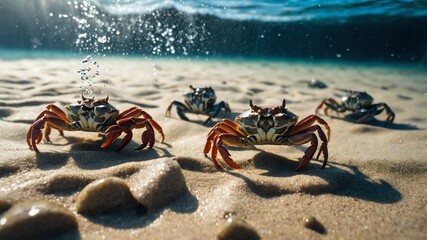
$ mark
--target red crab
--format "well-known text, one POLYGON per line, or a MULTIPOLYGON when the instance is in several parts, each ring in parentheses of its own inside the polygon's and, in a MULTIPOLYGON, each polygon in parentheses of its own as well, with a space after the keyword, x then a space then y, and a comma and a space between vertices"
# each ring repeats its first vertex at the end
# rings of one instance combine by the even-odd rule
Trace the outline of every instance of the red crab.
POLYGON ((148 146, 150 148, 154 145, 155 139, 154 128, 160 133, 163 142, 165 136, 159 124, 153 120, 151 116, 140 108, 134 107, 128 109, 119 114, 119 111, 115 107, 108 103, 108 97, 104 99, 86 98, 82 96, 82 100, 65 106, 65 112, 54 104, 49 104, 44 111, 39 114, 30 128, 27 134, 27 142, 28 146, 38 152, 37 144, 43 139, 42 129, 45 128, 44 136, 47 141, 50 141, 49 136, 52 128, 57 129, 63 137, 63 131, 84 131, 105 133, 107 140, 101 146, 102 148, 106 147, 116 140, 123 132, 126 134, 117 150, 118 152, 131 141, 133 135, 131 131, 135 128, 147 128, 142 134, 142 144, 135 150, 140 150, 148 146))
POLYGON ((318 139, 314 132, 317 132, 319 137, 322 142, 319 149, 316 159, 316 161, 323 152, 324 160, 321 169, 326 166, 328 158, 328 149, 327 145, 330 137, 330 130, 329 126, 323 119, 316 115, 310 115, 298 122, 298 116, 286 109, 286 102, 284 98, 282 105, 273 107, 259 107, 252 104, 252 100, 249 102, 250 110, 247 111, 236 117, 234 122, 230 120, 225 119, 215 125, 208 134, 207 140, 204 150, 205 157, 211 150, 211 157, 213 162, 217 168, 223 169, 217 159, 218 151, 226 163, 233 168, 236 169, 242 168, 231 159, 229 151, 225 147, 226 145, 240 147, 262 144, 281 145, 301 145, 311 141, 311 145, 306 150, 301 163, 297 166, 296 170, 302 170, 310 161, 316 152, 318 145, 318 139), (316 122, 320 124, 326 129, 326 136, 320 125, 314 123, 316 122))

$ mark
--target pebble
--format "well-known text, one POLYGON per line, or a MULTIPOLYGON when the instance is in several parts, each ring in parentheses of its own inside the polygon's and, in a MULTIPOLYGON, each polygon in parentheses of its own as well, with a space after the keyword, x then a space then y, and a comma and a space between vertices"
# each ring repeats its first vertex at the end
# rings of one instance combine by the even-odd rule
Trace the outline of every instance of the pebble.
POLYGON ((78 213, 83 214, 98 214, 117 209, 128 209, 136 207, 137 204, 130 193, 129 188, 125 180, 115 177, 108 177, 106 178, 99 179, 87 185, 79 194, 76 201, 76 208, 78 213))
POLYGON ((78 226, 74 214, 63 206, 53 202, 37 200, 35 201, 30 201, 15 205, 3 214, 0 218, 0 239, 47 239, 49 235, 50 237, 57 236, 67 231, 72 230, 77 231, 78 226))
POLYGON ((316 79, 314 79, 310 80, 307 84, 307 85, 309 88, 313 88, 322 89, 327 88, 327 84, 320 80, 316 79))
POLYGON ((149 166, 148 167, 133 175, 129 180, 130 191, 133 196, 140 204, 149 209, 154 209, 162 207, 173 201, 188 191, 184 176, 178 163, 170 158, 164 158, 157 163, 149 166))
POLYGON ((326 229, 323 225, 323 224, 318 221, 315 217, 311 216, 312 217, 305 218, 304 221, 304 226, 309 229, 321 234, 325 234, 327 233, 326 229))
POLYGON ((256 240, 261 239, 261 238, 255 229, 249 224, 244 220, 236 216, 231 215, 227 218, 226 222, 221 230, 217 236, 217 239, 222 240, 256 240))

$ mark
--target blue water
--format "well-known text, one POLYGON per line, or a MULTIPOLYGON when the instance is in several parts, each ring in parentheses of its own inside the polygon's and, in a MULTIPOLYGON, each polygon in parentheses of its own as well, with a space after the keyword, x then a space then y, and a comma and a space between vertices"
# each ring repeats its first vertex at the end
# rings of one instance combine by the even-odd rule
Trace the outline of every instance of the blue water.
POLYGON ((107 55, 175 57, 209 57, 286 58, 305 59, 311 61, 329 59, 337 60, 384 61, 412 63, 427 65, 427 1, 399 0, 349 0, 345 1, 333 0, 282 1, 276 0, 263 1, 251 0, 119 0, 0 0, 0 59, 26 57, 44 57, 52 53, 56 57, 62 52, 68 54, 102 54, 107 55))
POLYGON ((296 0, 289 1, 277 0, 262 1, 256 0, 221 0, 217 1, 207 0, 171 0, 161 1, 153 0, 149 1, 143 0, 97 0, 96 3, 104 8, 109 12, 115 14, 139 14, 161 9, 174 8, 182 12, 193 14, 204 14, 213 15, 217 17, 236 20, 247 20, 283 22, 305 20, 322 20, 345 21, 351 18, 367 16, 388 17, 414 17, 427 15, 427 1, 405 0, 322 0, 304 0, 306 1, 296 0))

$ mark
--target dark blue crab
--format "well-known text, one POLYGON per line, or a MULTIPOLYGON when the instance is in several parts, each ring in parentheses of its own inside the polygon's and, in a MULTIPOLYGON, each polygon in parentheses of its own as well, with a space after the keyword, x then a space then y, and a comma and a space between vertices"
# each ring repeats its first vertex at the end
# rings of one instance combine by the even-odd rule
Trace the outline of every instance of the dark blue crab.
POLYGON ((316 109, 315 113, 317 113, 325 104, 326 106, 324 110, 325 115, 328 115, 328 110, 330 109, 336 112, 341 113, 348 111, 352 112, 349 116, 355 118, 357 123, 362 123, 370 121, 377 115, 381 113, 385 110, 386 114, 387 114, 386 123, 393 123, 395 116, 395 114, 387 104, 382 102, 380 103, 373 104, 374 98, 365 92, 355 91, 347 91, 346 95, 342 97, 342 100, 341 104, 332 98, 328 98, 323 100, 316 109))
POLYGON ((195 88, 190 85, 190 92, 184 94, 184 103, 175 100, 171 102, 169 106, 166 111, 166 116, 169 117, 172 106, 175 105, 177 110, 177 113, 180 118, 184 120, 189 121, 185 113, 190 113, 206 115, 209 117, 203 124, 205 125, 211 121, 212 121, 212 118, 216 117, 220 112, 223 108, 225 113, 230 113, 231 111, 228 104, 226 102, 222 101, 215 105, 216 99, 215 91, 210 87, 199 88, 195 88))

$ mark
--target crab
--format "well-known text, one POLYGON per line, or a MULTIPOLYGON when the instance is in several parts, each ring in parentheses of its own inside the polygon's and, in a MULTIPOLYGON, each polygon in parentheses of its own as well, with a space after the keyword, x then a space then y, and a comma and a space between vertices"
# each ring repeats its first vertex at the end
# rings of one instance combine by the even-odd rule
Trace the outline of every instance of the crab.
POLYGON ((347 91, 346 95, 341 98, 342 102, 338 103, 335 99, 331 98, 324 99, 315 110, 316 115, 320 109, 325 105, 324 112, 325 115, 328 115, 328 110, 330 109, 338 113, 343 113, 347 111, 353 112, 349 115, 355 117, 357 123, 361 123, 368 122, 374 118, 377 115, 381 113, 385 110, 387 115, 386 123, 393 123, 395 116, 395 114, 387 104, 382 102, 381 103, 373 104, 374 100, 372 96, 365 92, 357 91, 347 91))
POLYGON ((132 131, 135 128, 146 128, 141 137, 142 143, 136 150, 144 149, 145 147, 152 148, 155 141, 155 136, 153 128, 157 130, 162 137, 162 143, 164 140, 164 134, 159 124, 153 120, 151 116, 140 108, 132 107, 120 113, 115 107, 108 102, 108 96, 104 99, 87 98, 82 95, 82 100, 67 105, 64 110, 55 105, 51 104, 47 105, 45 110, 39 114, 29 129, 27 135, 27 143, 29 147, 39 153, 37 145, 43 139, 42 129, 46 128, 44 134, 46 140, 50 141, 49 136, 52 128, 57 129, 62 137, 64 131, 80 131, 97 132, 105 134, 107 140, 100 146, 103 148, 107 147, 119 137, 123 132, 126 133, 117 150, 118 152, 122 149, 129 143, 133 136, 132 131))
POLYGON ((206 143, 204 149, 204 153, 207 158, 211 149, 211 159, 217 169, 224 169, 219 162, 217 158, 218 152, 222 158, 231 168, 240 169, 241 167, 234 162, 229 152, 225 147, 225 145, 239 147, 267 144, 272 145, 300 145, 311 142, 311 145, 306 149, 302 160, 296 168, 297 171, 303 169, 312 159, 318 147, 318 137, 321 139, 321 144, 316 159, 317 161, 322 152, 324 159, 321 168, 325 168, 328 158, 328 142, 330 138, 330 129, 328 124, 323 119, 316 115, 310 115, 298 122, 298 116, 286 109, 286 100, 283 99, 282 105, 271 107, 260 107, 253 104, 251 99, 249 103, 250 109, 235 118, 234 122, 228 119, 224 119, 218 123, 209 131, 206 143), (321 126, 326 129, 326 135, 325 133, 321 126), (315 134, 316 131, 319 137, 315 134))
POLYGON ((226 102, 222 101, 215 105, 216 99, 215 91, 211 87, 195 88, 190 85, 189 87, 191 91, 185 94, 184 95, 184 103, 175 100, 171 102, 166 111, 166 116, 169 118, 172 106, 175 104, 178 116, 183 120, 189 121, 189 120, 185 113, 192 113, 206 115, 208 116, 208 119, 202 124, 205 125, 211 121, 212 121, 212 118, 216 117, 220 112, 223 108, 225 113, 230 113, 231 111, 228 104, 226 102))

